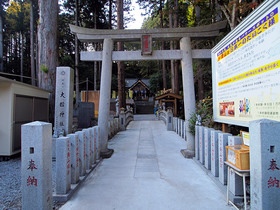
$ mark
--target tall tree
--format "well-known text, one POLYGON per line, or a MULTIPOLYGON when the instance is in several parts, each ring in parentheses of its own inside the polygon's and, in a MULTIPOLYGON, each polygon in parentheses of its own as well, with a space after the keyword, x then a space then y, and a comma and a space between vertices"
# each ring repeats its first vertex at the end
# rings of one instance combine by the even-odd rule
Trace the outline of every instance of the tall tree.
POLYGON ((3 3, 1 0, 0 5, 0 72, 3 72, 3 20, 4 12, 3 7, 3 3))
MULTIPOLYGON (((118 89, 119 103, 119 107, 122 108, 126 108, 126 101, 125 88, 125 84, 124 67, 124 63, 121 61, 119 61, 118 64, 118 89)), ((117 27, 118 29, 122 29, 124 28, 123 19, 123 0, 117 0, 117 27)), ((118 51, 123 51, 124 47, 122 42, 118 42, 117 45, 118 51)))
POLYGON ((30 11, 30 51, 31 67, 31 76, 32 84, 33 86, 37 85, 35 83, 35 69, 34 52, 34 0, 31 0, 30 11))
MULTIPOLYGON (((79 87, 79 67, 78 69, 79 61, 79 42, 76 34, 75 37, 75 80, 76 100, 76 106, 77 106, 80 100, 79 87)), ((78 26, 79 24, 78 17, 79 19, 79 0, 75 0, 75 8, 76 6, 75 15, 75 25, 78 26)))
MULTIPOLYGON (((175 94, 179 94, 179 61, 177 60, 175 60, 174 75, 174 81, 175 79, 174 84, 175 84, 174 88, 174 92, 175 94)), ((178 26, 178 0, 173 1, 175 2, 174 17, 174 28, 177 28, 178 26)), ((175 41, 174 44, 175 44, 174 48, 177 49, 179 48, 179 44, 178 41, 175 41)))
MULTIPOLYGON (((166 76, 166 64, 165 60, 162 60, 162 70, 163 80, 162 78, 163 82, 163 89, 167 89, 166 76)), ((162 0, 160 0, 159 3, 159 7, 160 23, 160 27, 163 28, 163 4, 162 0)), ((165 44, 163 40, 161 43, 161 50, 164 50, 165 46, 164 48, 164 45, 165 44)))
POLYGON ((40 69, 38 72, 38 77, 39 87, 50 91, 51 95, 50 104, 50 117, 51 123, 53 120, 54 113, 55 91, 55 76, 56 68, 58 65, 58 57, 57 34, 58 9, 58 0, 47 0, 49 1, 42 0, 38 0, 39 10, 39 16, 38 39, 38 43, 39 65, 40 69))

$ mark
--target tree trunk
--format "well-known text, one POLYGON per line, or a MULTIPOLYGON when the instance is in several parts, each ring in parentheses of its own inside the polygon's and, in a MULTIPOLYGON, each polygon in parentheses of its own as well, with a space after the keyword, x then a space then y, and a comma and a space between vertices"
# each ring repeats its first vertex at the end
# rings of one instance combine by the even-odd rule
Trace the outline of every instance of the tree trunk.
POLYGON ((109 29, 112 29, 112 0, 109 0, 109 29))
MULTIPOLYGON (((162 67, 163 83, 163 89, 167 90, 165 89, 167 89, 166 78, 166 69, 165 60, 162 60, 162 67)), ((162 4, 162 0, 160 0, 160 6, 159 10, 160 14, 160 27, 163 28, 163 17, 162 4)), ((161 50, 164 50, 164 41, 162 41, 161 46, 161 50)))
POLYGON ((34 4, 33 0, 31 0, 30 11, 30 51, 31 67, 31 83, 34 87, 36 85, 35 82, 35 70, 34 53, 34 19, 33 4, 34 4))
POLYGON ((56 68, 58 65, 58 53, 57 30, 58 8, 58 0, 38 0, 39 10, 39 16, 38 39, 38 50, 39 66, 40 70, 38 72, 38 81, 39 87, 50 91, 51 96, 50 97, 50 111, 49 109, 50 117, 50 121, 53 122, 54 118, 55 89, 55 84, 56 68))
POLYGON ((2 20, 3 13, 3 9, 1 4, 0 6, 0 72, 3 72, 3 18, 2 20))
MULTIPOLYGON (((179 61, 177 60, 175 61, 174 78, 175 82, 173 83, 175 84, 174 88, 174 92, 175 94, 179 94, 179 61)), ((178 26, 178 0, 175 0, 175 4, 174 21, 174 28, 177 28, 178 26)), ((175 49, 178 49, 178 45, 179 46, 177 41, 175 41, 175 49)))
MULTIPOLYGON (((96 85, 97 86, 96 82, 97 84, 97 61, 94 61, 94 79, 93 77, 94 83, 94 91, 98 90, 97 89, 96 85)), ((97 10, 95 7, 94 12, 94 28, 97 29, 97 10)), ((111 28, 111 24, 110 20, 111 22, 110 15, 110 11, 109 14, 109 24, 111 28)), ((95 51, 97 51, 97 43, 95 43, 94 46, 95 51)), ((108 10, 111 10, 111 0, 110 3, 109 7, 110 9, 108 10)))
POLYGON ((23 82, 23 35, 21 31, 20 34, 20 70, 21 78, 21 82, 23 82))
MULTIPOLYGON (((78 69, 79 61, 79 42, 76 34, 75 36, 75 80, 76 86, 75 84, 76 98, 76 106, 77 108, 79 101, 80 103, 79 83, 79 67, 78 69)), ((78 0, 75 0, 75 5, 76 9, 75 16, 75 25, 78 26, 79 8, 79 4, 78 0)))
POLYGON ((201 60, 197 60, 197 74, 198 90, 198 100, 200 100, 204 99, 204 91, 203 76, 203 69, 202 62, 201 60))
MULTIPOLYGON (((119 108, 126 108, 126 101, 125 88, 125 84, 124 67, 124 63, 120 61, 118 63, 118 88, 119 104, 119 108)), ((117 28, 119 29, 123 29, 123 0, 117 0, 117 28)), ((117 44, 117 50, 119 51, 123 51, 124 48, 123 43, 119 42, 117 44)))
MULTIPOLYGON (((175 80, 173 79, 175 79, 174 74, 175 73, 174 70, 174 60, 170 60, 171 74, 171 84, 172 92, 174 93, 175 84, 175 80)), ((172 18, 173 19, 172 11, 171 9, 173 8, 170 8, 169 11, 169 28, 173 28, 173 22, 172 18)), ((173 41, 170 41, 170 50, 173 50, 174 48, 173 41)))

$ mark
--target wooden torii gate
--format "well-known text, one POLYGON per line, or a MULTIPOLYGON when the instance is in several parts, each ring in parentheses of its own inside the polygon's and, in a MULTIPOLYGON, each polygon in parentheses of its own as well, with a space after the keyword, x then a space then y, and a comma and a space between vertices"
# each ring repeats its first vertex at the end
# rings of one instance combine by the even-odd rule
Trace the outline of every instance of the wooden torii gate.
MULTIPOLYGON (((184 108, 186 123, 187 121, 195 111, 195 95, 193 77, 193 66, 192 59, 210 59, 211 57, 210 49, 191 49, 191 38, 208 38, 218 36, 221 29, 225 28, 227 22, 224 21, 204 26, 181 28, 145 29, 121 30, 108 30, 92 29, 80 27, 74 25, 70 25, 71 32, 77 35, 78 39, 82 42, 103 42, 103 51, 85 52, 81 52, 81 60, 86 61, 102 61, 101 81, 100 90, 99 110, 98 125, 100 126, 101 134, 101 153, 105 155, 110 152, 107 147, 108 143, 108 126, 110 102, 110 98, 112 71, 112 61, 162 60, 181 60, 184 98, 184 108), (180 50, 155 50, 150 53, 146 54, 141 51, 113 51, 113 46, 114 42, 123 41, 123 42, 134 41, 141 41, 143 36, 147 36, 154 41, 159 40, 167 41, 174 40, 180 40, 180 50)), ((193 135, 189 133, 188 125, 186 126, 187 144, 187 149, 184 154, 188 157, 193 157, 195 144, 193 135)))

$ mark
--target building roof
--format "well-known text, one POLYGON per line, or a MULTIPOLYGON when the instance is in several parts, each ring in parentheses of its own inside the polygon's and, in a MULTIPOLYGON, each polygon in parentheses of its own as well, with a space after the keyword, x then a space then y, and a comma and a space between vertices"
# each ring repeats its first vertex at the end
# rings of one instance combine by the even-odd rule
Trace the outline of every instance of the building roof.
POLYGON ((131 78, 127 78, 129 79, 125 79, 125 86, 126 88, 130 88, 138 82, 139 80, 143 82, 148 88, 150 87, 150 83, 149 79, 143 79, 131 78))
POLYGON ((0 82, 3 83, 7 83, 20 85, 25 86, 27 87, 36 89, 47 92, 51 92, 50 91, 40 88, 36 86, 32 86, 32 85, 21 82, 14 80, 3 77, 0 76, 0 82))
POLYGON ((164 94, 163 94, 159 96, 155 97, 155 100, 166 99, 176 98, 180 100, 184 97, 180 96, 182 95, 178 95, 174 93, 169 92, 164 94))

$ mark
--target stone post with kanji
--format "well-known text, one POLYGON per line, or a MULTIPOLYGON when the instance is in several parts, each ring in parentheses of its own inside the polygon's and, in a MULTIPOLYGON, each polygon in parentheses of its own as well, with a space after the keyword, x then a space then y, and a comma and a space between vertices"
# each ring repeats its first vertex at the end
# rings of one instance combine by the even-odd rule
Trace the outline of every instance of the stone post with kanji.
POLYGON ((80 176, 79 170, 79 166, 80 162, 79 157, 79 136, 76 132, 75 134, 69 134, 68 137, 70 138, 71 146, 71 184, 75 184, 79 182, 79 174, 80 176))
POLYGON ((22 144, 21 153, 22 156, 21 161, 21 178, 22 200, 22 210, 52 209, 52 126, 50 123, 40 122, 36 121, 38 122, 34 122, 22 125, 21 132, 21 146, 22 144))
POLYGON ((55 104, 55 108, 54 137, 58 137, 62 135, 66 135, 71 133, 72 129, 73 115, 73 92, 74 70, 69 67, 57 67, 56 74, 56 87, 55 104))
POLYGON ((71 187, 71 152, 70 141, 70 137, 61 137, 57 139, 56 148, 56 194, 67 194, 69 191, 71 187))
POLYGON ((250 143, 250 186, 251 208, 252 210, 267 209, 279 209, 280 207, 280 164, 280 140, 279 138, 280 122, 264 119, 261 120, 253 121, 249 123, 250 143))
POLYGON ((219 152, 218 150, 219 160, 219 181, 224 185, 228 184, 227 183, 227 167, 224 163, 226 160, 226 150, 225 146, 229 145, 228 144, 228 137, 233 135, 227 133, 218 133, 218 146, 219 152))

